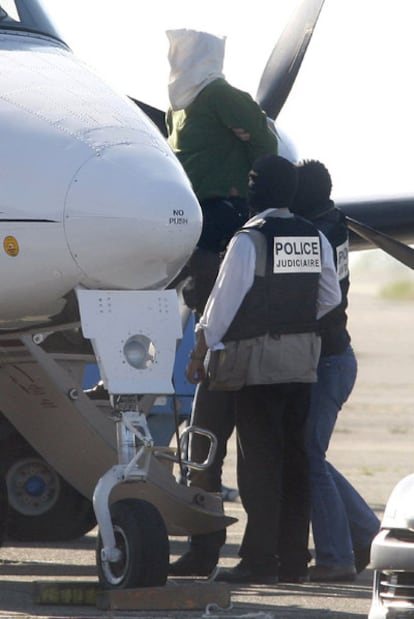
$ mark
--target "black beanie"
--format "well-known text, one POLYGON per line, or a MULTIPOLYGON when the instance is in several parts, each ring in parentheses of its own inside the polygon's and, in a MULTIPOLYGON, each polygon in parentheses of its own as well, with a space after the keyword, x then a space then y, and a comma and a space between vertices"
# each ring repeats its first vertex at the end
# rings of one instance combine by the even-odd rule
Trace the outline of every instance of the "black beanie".
POLYGON ((298 177, 298 185, 296 195, 291 210, 297 214, 309 217, 315 216, 319 213, 325 211, 330 204, 330 196, 332 188, 332 182, 329 172, 323 163, 317 160, 305 160, 297 165, 298 177))
POLYGON ((251 211, 257 213, 269 208, 290 208, 293 201, 297 186, 297 171, 296 166, 286 159, 274 154, 270 154, 259 158, 255 161, 249 174, 248 193, 248 203, 251 211))

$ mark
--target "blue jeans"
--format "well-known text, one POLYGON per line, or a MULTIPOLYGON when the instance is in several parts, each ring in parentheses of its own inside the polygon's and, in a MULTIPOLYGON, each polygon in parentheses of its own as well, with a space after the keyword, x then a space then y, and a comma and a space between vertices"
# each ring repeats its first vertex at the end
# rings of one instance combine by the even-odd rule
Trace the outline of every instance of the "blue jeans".
POLYGON ((357 376, 357 363, 352 347, 348 347, 342 354, 321 357, 318 368, 318 381, 312 386, 311 401, 306 430, 306 447, 309 461, 312 513, 311 517, 317 564, 328 566, 349 566, 354 564, 354 547, 368 547, 379 529, 380 523, 375 514, 351 484, 330 464, 326 460, 326 454, 339 412, 352 391, 357 376))

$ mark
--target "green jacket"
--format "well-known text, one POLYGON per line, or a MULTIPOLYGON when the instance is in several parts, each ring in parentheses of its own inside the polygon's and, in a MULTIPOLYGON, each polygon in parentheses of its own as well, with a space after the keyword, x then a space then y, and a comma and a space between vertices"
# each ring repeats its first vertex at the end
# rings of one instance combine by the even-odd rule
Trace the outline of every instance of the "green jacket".
POLYGON ((182 164, 200 201, 210 197, 228 197, 233 187, 241 197, 245 197, 247 192, 248 174, 254 160, 265 154, 277 153, 277 139, 268 127, 266 115, 248 93, 235 88, 223 79, 217 79, 206 86, 186 109, 174 111, 169 109, 166 119, 170 145, 182 164), (233 133, 232 128, 242 128, 250 133, 250 141, 242 141, 233 133))

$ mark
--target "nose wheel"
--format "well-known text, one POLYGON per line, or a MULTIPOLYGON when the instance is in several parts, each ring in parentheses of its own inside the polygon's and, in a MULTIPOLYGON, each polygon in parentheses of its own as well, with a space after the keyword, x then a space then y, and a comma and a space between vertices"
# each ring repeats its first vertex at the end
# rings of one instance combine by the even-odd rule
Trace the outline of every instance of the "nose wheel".
POLYGON ((98 535, 96 557, 99 580, 105 589, 121 589, 141 587, 163 586, 167 582, 169 562, 169 544, 168 535, 164 521, 156 507, 147 501, 139 499, 126 499, 114 503, 110 508, 110 513, 118 556, 117 561, 109 561, 102 552, 103 546, 101 535, 98 535))
MULTIPOLYGON (((169 542, 167 529, 163 518, 155 505, 141 498, 130 498, 121 500, 110 505, 110 496, 113 488, 121 484, 142 483, 148 479, 152 461, 156 457, 178 462, 177 455, 168 451, 160 451, 152 447, 152 440, 145 415, 140 411, 123 410, 115 418, 117 425, 118 452, 120 463, 112 467, 100 478, 94 492, 93 503, 99 529, 96 558, 99 579, 104 588, 115 589, 162 586, 166 583, 168 577, 169 561, 169 542)), ((205 434, 212 442, 206 462, 197 464, 187 460, 180 462, 198 468, 205 468, 210 464, 215 452, 216 439, 211 433, 199 428, 189 427, 183 441, 180 441, 180 451, 191 432, 205 434)), ((125 397, 126 404, 131 405, 131 399, 125 397)))

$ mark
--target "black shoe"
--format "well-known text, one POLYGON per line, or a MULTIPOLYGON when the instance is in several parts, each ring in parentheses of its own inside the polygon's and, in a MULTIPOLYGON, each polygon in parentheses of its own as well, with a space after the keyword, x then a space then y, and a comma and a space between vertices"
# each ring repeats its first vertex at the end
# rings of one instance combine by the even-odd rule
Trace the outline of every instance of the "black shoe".
POLYGON ((208 576, 215 568, 218 560, 208 558, 190 550, 176 561, 170 564, 168 573, 173 576, 208 576))
POLYGON ((295 573, 285 572, 281 571, 283 572, 279 572, 279 583, 292 584, 303 584, 309 582, 310 578, 308 572, 302 573, 295 573))
POLYGON ((309 567, 309 576, 311 582, 351 582, 355 580, 356 576, 356 570, 353 565, 347 566, 332 566, 317 565, 309 567))
POLYGON ((367 545, 369 546, 363 547, 354 547, 355 568, 357 573, 358 574, 364 570, 368 566, 370 562, 370 556, 371 544, 367 545))
POLYGON ((232 568, 219 568, 213 580, 215 581, 232 583, 249 584, 278 584, 278 576, 274 567, 264 566, 257 565, 253 566, 242 560, 239 564, 232 568))

